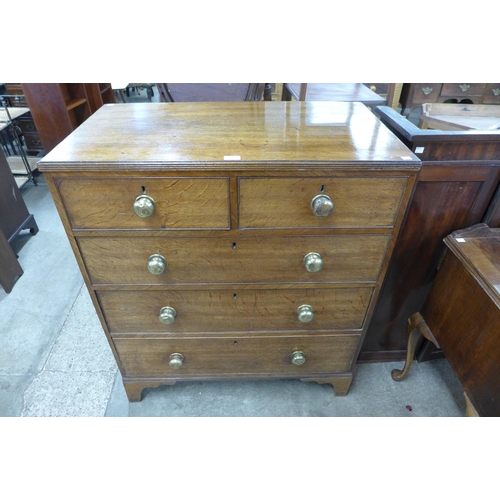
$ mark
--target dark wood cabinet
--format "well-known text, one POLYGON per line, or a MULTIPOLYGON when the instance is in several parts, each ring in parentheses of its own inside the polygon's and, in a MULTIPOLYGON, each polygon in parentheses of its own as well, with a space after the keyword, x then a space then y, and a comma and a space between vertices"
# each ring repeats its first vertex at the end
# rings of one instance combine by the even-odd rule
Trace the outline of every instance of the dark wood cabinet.
POLYGON ((23 274, 22 268, 19 264, 10 244, 19 233, 25 229, 29 229, 33 235, 38 232, 38 228, 34 218, 29 212, 27 208, 21 193, 17 186, 2 149, 0 149, 0 283, 6 292, 10 293, 17 277, 23 274))
POLYGON ((441 348, 464 388, 467 405, 467 414, 471 416, 500 416, 500 302, 500 228, 490 228, 485 224, 478 224, 467 229, 456 231, 444 239, 447 251, 432 288, 421 311, 412 315, 408 322, 408 355, 403 370, 393 370, 392 376, 395 381, 403 380, 408 374, 413 358, 414 347, 422 336, 441 348))
POLYGON ((115 102, 113 92, 110 84, 92 83, 22 83, 21 86, 35 123, 45 154, 51 150, 104 104, 115 102))
MULTIPOLYGON (((491 225, 500 225, 500 209, 497 190, 500 182, 500 132, 421 130, 391 108, 379 107, 376 111, 382 120, 422 161, 422 166, 408 211, 389 266, 379 299, 360 354, 359 361, 387 361, 404 359, 406 350, 406 322, 411 315, 420 310, 431 287, 444 251, 443 238, 454 231, 488 220, 491 225)), ((429 359, 431 346, 426 343, 418 355, 420 360, 429 359)))

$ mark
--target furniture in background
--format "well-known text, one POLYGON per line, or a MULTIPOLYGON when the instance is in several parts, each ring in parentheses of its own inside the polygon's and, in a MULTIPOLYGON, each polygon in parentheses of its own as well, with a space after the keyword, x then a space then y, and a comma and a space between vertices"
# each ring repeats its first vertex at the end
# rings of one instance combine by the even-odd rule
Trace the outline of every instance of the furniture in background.
POLYGON ((261 101, 264 95, 265 83, 156 83, 161 102, 215 102, 238 101, 261 101))
POLYGON ((407 377, 414 355, 415 347, 422 336, 442 349, 465 391, 468 415, 496 417, 500 415, 500 229, 491 229, 485 224, 478 224, 473 227, 455 232, 444 239, 447 251, 430 293, 421 310, 409 317, 407 330, 408 346, 406 362, 403 370, 392 370, 393 380, 400 381, 407 377))
POLYGON ((146 90, 146 94, 149 102, 152 102, 152 97, 154 97, 154 91, 153 87, 157 84, 147 83, 129 83, 125 90, 127 97, 130 97, 130 92, 135 92, 139 95, 141 90, 146 90))
POLYGON ((115 95, 115 101, 119 102, 118 95, 119 97, 123 103, 127 103, 125 94, 129 84, 121 82, 122 83, 112 83, 110 84, 113 91, 115 95))
POLYGON ((346 395, 352 380, 356 361, 421 162, 361 103, 260 102, 177 103, 141 107, 141 113, 134 112, 134 105, 103 107, 68 138, 63 147, 53 149, 40 163, 105 332, 120 369, 129 400, 140 401, 142 389, 185 380, 284 378, 332 384, 336 395, 346 395))
POLYGON ((29 213, 21 193, 18 188, 4 154, 0 148, 0 283, 6 292, 10 293, 17 277, 24 273, 11 246, 11 244, 22 230, 29 229, 32 235, 38 233, 38 228, 34 216, 29 213))
MULTIPOLYGON (((27 156, 36 156, 43 152, 43 147, 31 113, 31 112, 23 114, 16 119, 16 124, 20 127, 25 144, 27 156)), ((20 83, 6 83, 5 86, 6 97, 8 97, 8 106, 15 107, 29 108, 20 83)))
POLYGON ((48 153, 52 149, 104 104, 115 102, 114 94, 110 84, 98 83, 22 83, 21 86, 41 140, 44 152, 48 153))
POLYGON ((301 101, 309 100, 314 101, 360 102, 373 109, 375 106, 386 105, 397 108, 399 99, 399 93, 401 89, 401 84, 391 83, 387 84, 387 92, 385 96, 380 95, 373 91, 365 85, 361 83, 283 83, 282 100, 287 101, 293 99, 301 101))
MULTIPOLYGON (((421 309, 435 277, 439 261, 444 251, 443 238, 454 231, 485 221, 492 227, 500 226, 500 131, 457 131, 421 130, 398 112, 388 107, 376 108, 379 118, 423 161, 415 190, 385 278, 380 296, 358 361, 391 361, 404 359, 406 350, 405 330, 407 318, 421 309)), ((416 355, 420 361, 443 355, 426 341, 416 355)))
POLYGON ((455 104, 445 103, 426 103, 421 106, 420 119, 418 127, 422 129, 457 130, 495 130, 500 129, 500 107, 492 105, 455 104))
POLYGON ((405 83, 402 89, 400 102, 402 107, 402 114, 407 117, 412 110, 424 103, 441 103, 445 102, 456 103, 481 104, 500 104, 500 83, 405 83))
POLYGON ((36 169, 36 158, 28 157, 23 142, 23 134, 19 126, 19 122, 25 115, 29 113, 29 108, 25 107, 10 107, 11 96, 0 95, 0 148, 16 181, 17 186, 20 187, 30 180, 36 185, 36 181, 32 171, 36 169))

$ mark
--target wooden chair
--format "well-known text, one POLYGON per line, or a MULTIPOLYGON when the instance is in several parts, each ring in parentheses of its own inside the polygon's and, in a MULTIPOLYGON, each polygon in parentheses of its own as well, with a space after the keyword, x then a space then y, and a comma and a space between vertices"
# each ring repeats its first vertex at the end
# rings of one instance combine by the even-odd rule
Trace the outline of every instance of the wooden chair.
POLYGON ((263 99, 265 83, 156 83, 161 102, 212 102, 235 101, 259 101, 263 99))
POLYGON ((361 102, 373 109, 375 106, 386 105, 397 109, 402 88, 402 84, 389 83, 386 96, 380 95, 373 91, 363 84, 359 83, 284 83, 282 93, 282 101, 288 101, 292 99, 303 101, 307 100, 349 102, 361 102))

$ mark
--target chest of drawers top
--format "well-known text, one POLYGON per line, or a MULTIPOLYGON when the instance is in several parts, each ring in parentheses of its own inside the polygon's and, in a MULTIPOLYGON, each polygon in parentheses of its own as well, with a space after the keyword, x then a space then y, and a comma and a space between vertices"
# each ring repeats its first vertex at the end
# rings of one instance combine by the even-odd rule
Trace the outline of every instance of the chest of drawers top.
POLYGON ((243 102, 239 103, 157 103, 105 105, 87 120, 55 149, 43 158, 39 164, 41 171, 74 170, 150 170, 172 168, 237 170, 243 168, 291 168, 304 166, 355 167, 374 162, 386 166, 417 168, 419 161, 362 103, 310 102, 243 102))

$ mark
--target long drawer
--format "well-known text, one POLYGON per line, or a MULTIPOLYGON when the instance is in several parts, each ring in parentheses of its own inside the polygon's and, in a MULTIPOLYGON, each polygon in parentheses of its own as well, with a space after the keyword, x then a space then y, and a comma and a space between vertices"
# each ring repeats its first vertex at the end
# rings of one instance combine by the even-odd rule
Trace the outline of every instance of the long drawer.
POLYGON ((101 179, 62 178, 57 181, 72 227, 76 229, 106 229, 110 228, 131 229, 229 229, 229 184, 227 178, 159 178, 137 177, 139 178, 101 179), (151 197, 156 205, 153 215, 144 219, 136 215, 133 208, 136 198, 144 194, 151 197))
POLYGON ((325 330, 334 330, 361 329, 363 324, 373 291, 373 287, 353 288, 265 290, 241 289, 162 291, 101 291, 97 292, 110 332, 162 332, 166 333, 187 332, 215 332, 325 330), (313 320, 303 323, 299 318, 298 308, 304 305, 310 306, 313 314, 313 320), (172 322, 165 324, 159 320, 163 308, 171 308, 176 312, 167 316, 172 322))
POLYGON ((182 284, 205 283, 279 283, 310 282, 314 283, 343 282, 376 282, 390 237, 389 235, 354 235, 270 237, 245 236, 203 237, 78 237, 78 243, 93 284, 182 284), (156 276, 147 270, 151 255, 161 255, 166 261, 165 272, 156 276), (324 268, 317 272, 310 272, 305 268, 304 259, 310 253, 320 254, 324 268))
POLYGON ((274 376, 278 375, 296 377, 345 371, 350 369, 360 336, 356 334, 341 334, 328 336, 260 337, 241 337, 223 338, 205 337, 201 340, 176 338, 170 339, 136 338, 132 339, 114 338, 114 342, 125 377, 175 377, 180 378, 192 376, 196 377, 234 375, 240 376, 251 375, 274 376), (173 354, 181 354, 184 358, 181 366, 175 369, 169 365, 173 354), (303 353, 304 363, 299 365, 292 363, 292 357, 296 352, 303 353))
POLYGON ((291 178, 239 178, 239 228, 300 228, 393 227, 398 213, 405 187, 408 181, 407 177, 377 177, 291 178), (321 194, 329 196, 334 205, 333 213, 326 217, 316 217, 311 208, 311 200, 321 194))

